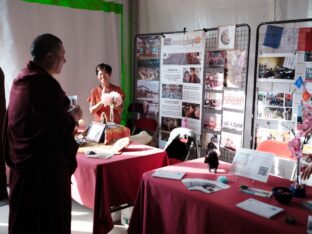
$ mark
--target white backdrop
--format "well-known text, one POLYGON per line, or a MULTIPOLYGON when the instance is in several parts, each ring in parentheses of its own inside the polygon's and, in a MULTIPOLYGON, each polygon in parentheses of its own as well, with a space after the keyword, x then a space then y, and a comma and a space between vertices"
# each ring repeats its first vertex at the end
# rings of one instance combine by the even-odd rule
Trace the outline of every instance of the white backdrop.
POLYGON ((285 20, 308 18, 312 18, 312 0, 220 0, 138 0, 138 14, 137 25, 139 34, 152 33, 182 31, 185 26, 187 31, 191 31, 206 28, 214 28, 223 25, 232 25, 246 23, 250 25, 251 29, 251 34, 248 83, 247 100, 246 117, 245 121, 244 146, 249 148, 251 137, 251 120, 253 92, 256 34, 258 25, 263 22, 285 20))
MULTIPOLYGON (((18 0, 0 0, 0 64, 5 74, 6 80, 5 84, 7 101, 8 101, 9 91, 13 80, 30 58, 30 46, 33 39, 38 35, 44 33, 51 33, 56 35, 63 41, 66 52, 65 57, 68 62, 64 65, 62 73, 56 77, 68 95, 78 95, 78 101, 82 108, 84 113, 83 117, 88 123, 92 118, 88 110, 89 105, 86 100, 92 88, 98 84, 95 72, 96 65, 103 62, 111 65, 113 69, 112 82, 119 85, 121 77, 120 24, 121 16, 117 14, 110 12, 83 10, 33 3, 29 3, 18 0)), ((117 1, 123 4, 125 14, 124 19, 128 23, 128 0, 117 1)), ((127 39, 127 27, 126 29, 124 34, 127 39)), ((128 49, 127 44, 124 48, 128 49)), ((126 27, 127 23, 123 23, 126 27)))

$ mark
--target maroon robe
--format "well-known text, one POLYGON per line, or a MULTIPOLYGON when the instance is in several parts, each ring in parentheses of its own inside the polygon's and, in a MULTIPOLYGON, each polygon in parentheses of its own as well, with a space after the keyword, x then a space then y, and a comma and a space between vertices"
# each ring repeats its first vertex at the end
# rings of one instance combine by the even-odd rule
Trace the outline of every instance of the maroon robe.
POLYGON ((11 169, 9 184, 10 188, 9 204, 10 208, 9 217, 9 234, 29 233, 36 234, 70 234, 71 212, 71 191, 70 178, 77 165, 75 156, 78 148, 73 135, 75 121, 68 112, 69 106, 69 100, 57 81, 42 68, 30 61, 14 81, 11 90, 5 129, 5 153, 6 161, 11 169))
POLYGON ((5 165, 3 152, 2 137, 3 126, 6 110, 5 94, 4 81, 5 78, 2 70, 0 67, 0 200, 4 200, 8 199, 8 195, 6 187, 7 187, 6 173, 6 169, 5 165))

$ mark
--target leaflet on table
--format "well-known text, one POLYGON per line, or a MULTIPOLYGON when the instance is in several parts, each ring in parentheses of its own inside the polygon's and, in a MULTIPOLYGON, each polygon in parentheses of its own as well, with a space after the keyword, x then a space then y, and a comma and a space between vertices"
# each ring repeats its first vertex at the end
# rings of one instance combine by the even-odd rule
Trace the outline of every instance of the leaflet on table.
POLYGON ((152 174, 152 176, 157 177, 170 179, 181 180, 185 174, 185 172, 180 172, 164 170, 161 169, 156 171, 152 174))
POLYGON ((182 181, 184 184, 188 189, 189 190, 194 190, 201 191, 206 193, 210 193, 225 189, 230 188, 230 186, 216 181, 204 179, 196 178, 185 178, 187 179, 182 179, 182 181))
POLYGON ((240 208, 244 210, 255 214, 269 219, 274 216, 283 211, 285 209, 275 206, 259 201, 255 199, 250 198, 240 203, 236 204, 236 207, 240 208))
POLYGON ((237 150, 234 158, 232 163, 231 172, 234 174, 263 182, 267 182, 269 174, 273 164, 274 158, 274 154, 248 149, 246 149, 242 148, 237 150))

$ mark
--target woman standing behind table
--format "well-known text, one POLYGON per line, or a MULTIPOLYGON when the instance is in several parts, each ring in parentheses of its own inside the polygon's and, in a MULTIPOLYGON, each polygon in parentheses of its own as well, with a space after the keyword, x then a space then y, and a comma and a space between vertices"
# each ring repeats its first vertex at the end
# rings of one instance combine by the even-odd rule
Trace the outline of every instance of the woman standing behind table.
MULTIPOLYGON (((87 100, 90 104, 89 110, 92 115, 93 115, 94 121, 99 122, 100 122, 103 117, 103 113, 107 117, 109 118, 110 114, 110 108, 109 106, 105 106, 101 99, 102 92, 109 93, 113 91, 118 92, 121 96, 124 101, 124 97, 125 98, 123 90, 119 87, 111 83, 110 82, 111 77, 112 73, 112 69, 111 66, 103 63, 102 63, 96 66, 96 72, 97 78, 100 82, 100 85, 91 90, 90 96, 89 96, 87 100)), ((121 120, 121 115, 123 110, 122 105, 120 106, 114 107, 114 122, 118 124, 120 124, 121 120)))

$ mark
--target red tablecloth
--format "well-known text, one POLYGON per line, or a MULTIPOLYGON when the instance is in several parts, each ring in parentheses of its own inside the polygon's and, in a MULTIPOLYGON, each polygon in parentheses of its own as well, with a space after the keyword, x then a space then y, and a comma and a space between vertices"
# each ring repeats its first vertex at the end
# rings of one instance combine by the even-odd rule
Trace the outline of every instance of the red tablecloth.
POLYGON ((145 145, 131 144, 122 154, 116 155, 109 159, 87 158, 84 154, 78 153, 77 158, 78 166, 72 178, 72 196, 76 201, 85 206, 94 209, 94 217, 93 234, 107 233, 114 227, 110 213, 110 207, 128 203, 133 203, 139 188, 141 178, 143 173, 150 170, 168 165, 168 160, 165 151, 145 145))
POLYGON ((194 234, 192 233, 201 234, 225 234, 229 233, 234 234, 260 234, 293 233, 297 234, 302 233, 306 233, 308 215, 312 213, 301 206, 302 201, 312 199, 312 190, 309 186, 307 190, 307 198, 294 198, 289 205, 283 205, 277 202, 273 197, 269 199, 238 192, 240 185, 244 185, 270 190, 274 187, 279 186, 289 186, 291 182, 285 179, 273 176, 270 176, 267 183, 257 182, 253 182, 249 179, 228 174, 230 164, 222 163, 219 167, 217 175, 208 173, 207 164, 203 163, 203 158, 166 167, 162 169, 187 172, 184 178, 202 178, 215 180, 221 175, 227 176, 230 181, 230 188, 208 194, 198 191, 189 191, 181 181, 151 177, 153 171, 145 173, 141 182, 140 190, 137 197, 130 222, 128 233, 133 234, 194 234), (237 208, 235 205, 251 197, 258 200, 277 206, 284 208, 286 210, 271 219, 264 218, 237 208), (294 216, 297 220, 297 224, 293 225, 285 223, 284 220, 286 215, 294 216))

